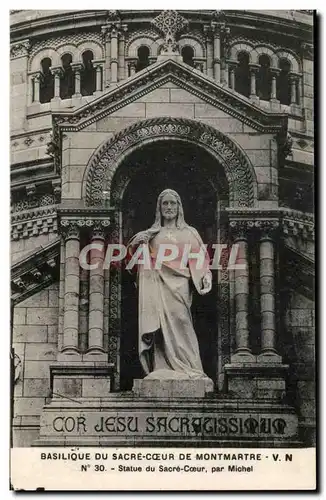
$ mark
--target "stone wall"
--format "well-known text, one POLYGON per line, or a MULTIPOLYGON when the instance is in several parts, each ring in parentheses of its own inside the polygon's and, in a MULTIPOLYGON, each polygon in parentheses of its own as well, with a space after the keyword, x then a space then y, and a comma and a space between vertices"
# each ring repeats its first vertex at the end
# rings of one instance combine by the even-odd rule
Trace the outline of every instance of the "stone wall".
POLYGON ((13 446, 30 446, 38 436, 39 417, 49 394, 50 388, 49 366, 57 357, 58 304, 58 284, 54 284, 22 302, 14 309, 13 346, 16 354, 20 357, 22 364, 21 376, 14 388, 14 413, 13 446))
POLYGON ((302 427, 302 431, 310 434, 311 429, 315 426, 315 408, 316 404, 315 397, 315 317, 314 302, 308 298, 296 291, 292 291, 289 298, 285 318, 285 326, 286 330, 283 336, 286 340, 283 347, 284 359, 291 366, 289 380, 290 392, 295 405, 299 410, 299 416, 302 427))

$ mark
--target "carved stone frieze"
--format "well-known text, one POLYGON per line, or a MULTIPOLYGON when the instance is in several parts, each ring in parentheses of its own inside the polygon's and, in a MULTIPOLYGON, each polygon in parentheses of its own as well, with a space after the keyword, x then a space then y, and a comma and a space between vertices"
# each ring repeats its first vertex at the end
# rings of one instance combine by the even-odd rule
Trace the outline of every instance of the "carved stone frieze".
POLYGON ((314 215, 290 209, 282 208, 282 226, 283 234, 286 235, 299 237, 302 239, 314 240, 314 215))
POLYGON ((168 137, 181 139, 190 141, 202 146, 220 159, 224 167, 226 176, 230 187, 230 203, 246 207, 253 205, 255 197, 255 180, 252 167, 242 153, 230 139, 215 129, 204 124, 185 119, 164 118, 146 120, 133 125, 118 134, 100 148, 92 158, 88 166, 88 174, 86 188, 86 201, 88 205, 102 205, 104 200, 104 192, 108 193, 109 201, 112 181, 120 160, 128 150, 139 144, 168 137))
POLYGON ((33 256, 26 259, 24 258, 20 261, 14 264, 11 269, 11 300, 13 305, 18 303, 48 286, 59 279, 59 263, 60 243, 59 238, 44 247, 36 248, 33 256))
POLYGON ((57 225, 57 209, 56 205, 49 205, 51 206, 38 207, 34 209, 20 211, 13 214, 11 220, 11 238, 14 240, 18 240, 22 238, 27 238, 41 234, 56 233, 58 228, 57 225))
POLYGON ((30 41, 28 40, 24 40, 11 44, 10 49, 10 58, 13 59, 21 57, 25 57, 28 56, 29 51, 30 47, 30 41))

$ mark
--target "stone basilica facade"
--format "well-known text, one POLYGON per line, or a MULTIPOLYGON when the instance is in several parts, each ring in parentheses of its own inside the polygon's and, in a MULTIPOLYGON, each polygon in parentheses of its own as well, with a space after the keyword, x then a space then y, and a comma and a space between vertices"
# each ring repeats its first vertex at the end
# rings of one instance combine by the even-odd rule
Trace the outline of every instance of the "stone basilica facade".
MULTIPOLYGON (((11 217, 12 259, 11 288, 12 316, 12 446, 128 445, 271 446, 308 446, 314 443, 315 428, 314 349, 314 230, 313 207, 314 132, 313 111, 313 15, 311 11, 95 11, 11 11, 11 217), (79 267, 79 253, 88 243, 126 243, 132 234, 153 224, 157 194, 167 186, 177 190, 183 200, 187 222, 197 228, 206 243, 237 243, 242 248, 246 269, 236 274, 224 266, 213 274, 213 289, 208 297, 194 300, 193 313, 204 369, 215 384, 215 393, 201 399, 193 397, 145 398, 132 392, 133 381, 142 377, 137 352, 137 299, 133 280, 122 267, 83 269, 79 267)), ((99 258, 91 253, 91 264, 99 258)))

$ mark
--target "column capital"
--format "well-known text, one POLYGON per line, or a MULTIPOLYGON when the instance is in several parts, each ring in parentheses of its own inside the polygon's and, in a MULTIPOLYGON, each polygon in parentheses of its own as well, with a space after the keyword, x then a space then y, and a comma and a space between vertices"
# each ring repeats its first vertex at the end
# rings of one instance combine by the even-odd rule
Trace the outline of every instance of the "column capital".
POLYGON ((254 226, 254 222, 249 220, 230 220, 229 223, 229 227, 232 235, 235 241, 246 241, 247 237, 248 237, 248 233, 254 226))
POLYGON ((255 226, 260 232, 260 241, 269 240, 273 240, 275 237, 276 233, 280 226, 280 222, 277 220, 260 220, 262 221, 257 221, 255 222, 255 226))
POLYGON ((297 73, 293 72, 289 72, 289 79, 291 83, 294 82, 298 82, 301 77, 301 75, 297 73))
POLYGON ((280 73, 282 71, 278 68, 272 67, 270 67, 270 71, 272 75, 273 76, 277 77, 280 73))
POLYGON ((257 73, 260 69, 260 65, 252 63, 251 64, 250 62, 249 67, 250 72, 255 73, 257 73))
POLYGON ((76 222, 67 220, 68 219, 61 219, 60 224, 60 231, 66 241, 68 240, 75 239, 79 239, 80 237, 80 229, 77 224, 76 222))
POLYGON ((38 81, 40 82, 42 81, 44 77, 42 72, 40 71, 35 72, 31 73, 31 76, 34 81, 38 81))
POLYGON ((92 62, 93 66, 95 69, 102 68, 103 68, 104 62, 104 60, 93 60, 92 62))
POLYGON ((60 76, 60 78, 63 74, 63 68, 60 66, 51 66, 50 69, 51 73, 55 76, 60 76))
POLYGON ((75 62, 77 63, 71 63, 71 67, 74 72, 81 71, 84 69, 84 64, 80 62, 75 62))

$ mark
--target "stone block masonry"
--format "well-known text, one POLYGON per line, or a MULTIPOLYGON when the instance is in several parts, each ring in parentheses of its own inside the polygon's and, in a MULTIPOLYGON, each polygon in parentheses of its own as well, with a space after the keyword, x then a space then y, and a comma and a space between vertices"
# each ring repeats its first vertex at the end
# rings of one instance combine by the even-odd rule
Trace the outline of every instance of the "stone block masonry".
POLYGON ((54 284, 26 299, 14 308, 13 347, 15 354, 19 357, 21 365, 21 375, 14 387, 14 405, 13 446, 31 446, 39 434, 39 423, 40 415, 48 397, 50 396, 50 365, 57 357, 58 302, 58 284, 54 284))

